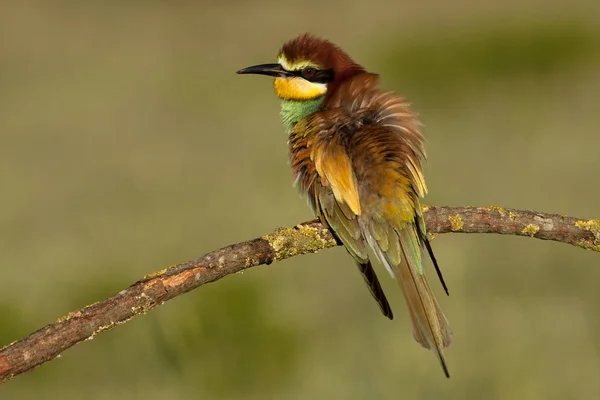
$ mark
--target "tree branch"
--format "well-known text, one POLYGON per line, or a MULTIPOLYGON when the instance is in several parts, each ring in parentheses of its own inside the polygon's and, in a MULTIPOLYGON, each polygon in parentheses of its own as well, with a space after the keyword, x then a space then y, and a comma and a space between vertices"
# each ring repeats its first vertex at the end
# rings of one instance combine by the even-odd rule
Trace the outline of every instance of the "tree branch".
MULTIPOLYGON (((314 220, 286 229, 280 229, 263 237, 236 244, 211 252, 198 259, 175 265, 149 275, 109 298, 74 312, 22 339, 0 349, 0 384, 15 376, 31 370, 56 357, 65 350, 80 342, 93 338, 96 334, 128 321, 137 315, 143 314, 168 300, 205 284, 257 265, 274 263, 292 257, 336 246, 336 242, 328 230, 314 220)), ((427 230, 432 234, 456 232, 463 233, 493 233, 526 236, 566 243, 589 250, 600 251, 600 220, 581 220, 571 217, 495 207, 424 207, 427 230)))

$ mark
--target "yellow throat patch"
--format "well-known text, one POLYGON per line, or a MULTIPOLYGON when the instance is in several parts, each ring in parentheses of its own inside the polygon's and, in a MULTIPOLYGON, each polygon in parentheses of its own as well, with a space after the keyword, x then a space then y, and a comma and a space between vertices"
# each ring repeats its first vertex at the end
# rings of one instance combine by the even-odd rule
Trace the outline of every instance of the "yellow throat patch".
POLYGON ((278 97, 285 100, 312 100, 325 94, 327 90, 326 84, 322 83, 313 83, 299 77, 294 77, 290 78, 286 77, 275 78, 274 85, 275 92, 278 97))

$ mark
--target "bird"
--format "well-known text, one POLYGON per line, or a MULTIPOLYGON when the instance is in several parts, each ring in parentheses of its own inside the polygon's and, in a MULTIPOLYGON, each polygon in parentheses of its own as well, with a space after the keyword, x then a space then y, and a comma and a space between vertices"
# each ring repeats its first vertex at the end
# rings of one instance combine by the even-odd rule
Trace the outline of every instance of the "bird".
POLYGON ((424 256, 428 253, 446 294, 448 289, 431 247, 424 220, 421 201, 427 191, 422 168, 426 160, 421 124, 408 101, 394 92, 379 89, 379 75, 367 71, 338 46, 328 40, 308 33, 304 33, 284 43, 277 54, 277 62, 252 66, 239 70, 236 74, 257 74, 274 77, 274 90, 281 103, 280 116, 288 138, 289 158, 296 185, 306 197, 315 214, 353 258, 369 289, 385 317, 393 319, 392 310, 371 263, 370 252, 385 266, 390 275, 399 281, 409 312, 415 340, 424 347, 433 351, 440 363, 446 377, 450 377, 444 351, 453 338, 452 330, 433 293, 424 272, 424 256))

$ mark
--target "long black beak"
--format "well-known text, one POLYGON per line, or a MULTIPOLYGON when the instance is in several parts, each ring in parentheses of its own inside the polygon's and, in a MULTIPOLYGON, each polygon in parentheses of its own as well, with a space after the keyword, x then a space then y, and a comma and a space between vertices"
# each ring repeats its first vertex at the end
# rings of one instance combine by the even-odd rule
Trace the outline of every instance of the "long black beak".
POLYGON ((235 73, 240 74, 258 74, 272 76, 277 77, 281 77, 290 76, 289 72, 284 69, 280 64, 260 64, 262 65, 257 65, 241 69, 235 73))

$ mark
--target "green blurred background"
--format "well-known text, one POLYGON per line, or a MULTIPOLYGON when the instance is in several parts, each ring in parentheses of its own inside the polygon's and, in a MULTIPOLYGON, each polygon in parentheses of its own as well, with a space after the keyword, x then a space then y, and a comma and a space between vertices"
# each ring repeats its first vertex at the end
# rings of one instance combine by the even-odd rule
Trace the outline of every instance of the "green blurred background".
MULTIPOLYGON (((431 1, 305 2, 245 1, 6 1, 0 7, 0 271, 0 346, 24 336, 68 312, 115 293, 147 273, 313 217, 291 184, 286 142, 278 116, 278 104, 268 78, 235 76, 237 68, 273 61, 281 43, 307 30, 336 42, 369 70, 382 73, 383 86, 403 93, 420 113, 428 140, 429 205, 495 205, 559 213, 585 218, 600 218, 600 3, 596 1, 431 1)), ((600 399, 600 255, 565 245, 523 238, 479 235, 446 235, 433 242, 452 294, 448 299, 433 284, 456 335, 447 355, 453 378, 446 381, 433 355, 415 344, 398 285, 377 267, 397 316, 392 323, 381 316, 347 254, 340 248, 237 274, 174 300, 147 314, 64 353, 61 357, 0 387, 1 399, 186 399, 600 399)))

